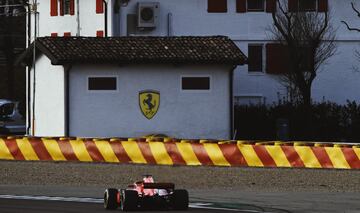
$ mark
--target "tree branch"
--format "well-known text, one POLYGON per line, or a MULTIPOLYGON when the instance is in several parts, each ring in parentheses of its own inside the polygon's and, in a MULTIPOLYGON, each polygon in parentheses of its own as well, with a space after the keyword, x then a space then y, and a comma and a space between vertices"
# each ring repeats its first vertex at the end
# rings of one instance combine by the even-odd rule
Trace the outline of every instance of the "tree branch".
POLYGON ((352 8, 357 14, 358 17, 360 17, 360 11, 356 9, 354 4, 355 3, 351 2, 352 8))
POLYGON ((360 32, 360 29, 356 28, 352 28, 344 21, 340 21, 343 23, 344 23, 349 31, 355 31, 360 32))

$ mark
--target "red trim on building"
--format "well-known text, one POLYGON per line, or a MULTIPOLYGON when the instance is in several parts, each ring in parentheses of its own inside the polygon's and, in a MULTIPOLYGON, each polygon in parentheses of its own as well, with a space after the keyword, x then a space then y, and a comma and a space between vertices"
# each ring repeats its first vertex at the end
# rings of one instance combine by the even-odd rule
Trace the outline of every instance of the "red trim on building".
POLYGON ((60 0, 60 16, 64 16, 64 0, 60 0))
POLYGON ((70 37, 71 36, 71 32, 64 32, 64 37, 70 37))
POLYGON ((266 12, 268 13, 272 13, 276 11, 276 6, 277 6, 276 2, 278 1, 274 0, 266 0, 266 12))
POLYGON ((57 37, 58 35, 58 33, 51 33, 51 37, 57 37))
POLYGON ((318 0, 318 12, 328 12, 328 0, 318 0))
POLYGON ((50 15, 53 16, 57 16, 58 14, 58 0, 51 0, 50 3, 50 15))
POLYGON ((100 30, 96 32, 96 36, 99 37, 104 37, 104 31, 100 30))
POLYGON ((236 12, 239 13, 245 13, 247 9, 246 2, 246 0, 236 0, 236 12))
POLYGON ((208 12, 211 13, 223 13, 227 12, 227 0, 208 0, 208 12))
POLYGON ((288 11, 290 12, 294 12, 298 11, 298 0, 288 0, 288 11))
POLYGON ((70 15, 74 15, 75 13, 75 0, 70 0, 70 15))
POLYGON ((104 13, 104 9, 103 0, 96 0, 96 13, 99 14, 100 14, 104 13))
POLYGON ((282 74, 288 72, 290 66, 289 61, 289 57, 287 49, 287 47, 281 44, 277 43, 269 43, 267 44, 266 45, 266 72, 269 74, 282 74))

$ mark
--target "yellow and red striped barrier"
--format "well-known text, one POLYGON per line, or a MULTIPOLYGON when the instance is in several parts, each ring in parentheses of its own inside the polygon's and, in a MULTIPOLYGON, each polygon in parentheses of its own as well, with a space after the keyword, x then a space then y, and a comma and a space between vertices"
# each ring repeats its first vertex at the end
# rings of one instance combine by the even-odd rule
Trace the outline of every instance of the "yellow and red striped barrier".
POLYGON ((70 161, 93 162, 127 163, 169 165, 184 165, 197 166, 201 165, 228 166, 269 167, 281 167, 320 168, 353 169, 360 169, 360 146, 341 144, 328 144, 312 143, 290 142, 262 142, 240 141, 218 141, 163 139, 148 140, 143 138, 135 139, 87 139, 65 138, 17 138, 9 137, 7 138, 0 138, 0 159, 4 160, 49 161, 70 161))

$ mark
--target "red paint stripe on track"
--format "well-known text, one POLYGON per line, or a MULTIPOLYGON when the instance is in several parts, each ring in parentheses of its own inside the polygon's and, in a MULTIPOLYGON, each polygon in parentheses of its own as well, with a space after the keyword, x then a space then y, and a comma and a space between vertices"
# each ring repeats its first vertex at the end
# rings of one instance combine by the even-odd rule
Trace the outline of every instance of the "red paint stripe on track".
POLYGON ((47 150, 43 142, 40 138, 30 138, 28 139, 35 152, 39 159, 40 160, 45 160, 49 161, 53 160, 51 156, 47 150))
POLYGON ((137 142, 138 146, 140 149, 144 157, 148 164, 156 164, 156 160, 154 158, 149 145, 147 142, 137 142))
POLYGON ((121 163, 127 163, 131 162, 131 160, 129 156, 127 154, 123 146, 122 147, 122 143, 119 141, 120 142, 110 142, 110 144, 116 156, 121 163))
POLYGON ((293 167, 305 167, 305 165, 293 146, 281 146, 282 149, 285 154, 285 155, 289 162, 292 166, 293 167))
POLYGON ((175 143, 174 143, 166 142, 168 143, 164 143, 166 149, 168 153, 168 154, 172 160, 174 164, 182 165, 186 165, 186 161, 184 160, 177 147, 175 143))
POLYGON ((358 157, 354 151, 353 148, 342 148, 342 152, 344 153, 345 158, 352 169, 359 169, 360 167, 360 161, 358 157))
POLYGON ((203 145, 198 143, 191 143, 192 148, 195 154, 202 165, 214 165, 208 154, 205 149, 203 145))
POLYGON ((257 154, 259 158, 262 162, 265 167, 277 167, 276 163, 275 162, 267 151, 265 147, 266 146, 260 145, 253 145, 253 148, 254 150, 257 154))
POLYGON ((323 168, 332 168, 334 167, 324 147, 311 147, 314 154, 318 160, 320 164, 323 168))
POLYGON ((15 139, 4 139, 5 143, 13 157, 14 157, 15 160, 25 160, 25 158, 21 152, 17 144, 15 139))
POLYGON ((67 140, 60 140, 62 141, 58 141, 59 146, 65 158, 70 161, 79 161, 79 160, 75 154, 73 150, 69 141, 67 140))
POLYGON ((244 157, 237 146, 238 145, 230 144, 219 144, 219 146, 225 158, 231 165, 232 166, 248 166, 248 165, 244 157))
POLYGON ((104 158, 98 149, 94 141, 90 141, 88 140, 89 141, 84 141, 85 146, 89 154, 93 161, 98 162, 105 162, 105 159, 104 158))

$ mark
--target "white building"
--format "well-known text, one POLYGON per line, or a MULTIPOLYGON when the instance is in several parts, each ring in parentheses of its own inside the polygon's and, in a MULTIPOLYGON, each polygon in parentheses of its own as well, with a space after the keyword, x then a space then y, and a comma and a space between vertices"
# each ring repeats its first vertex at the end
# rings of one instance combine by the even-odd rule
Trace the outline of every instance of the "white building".
MULTIPOLYGON (((232 138, 233 130, 232 113, 232 90, 233 72, 237 65, 243 65, 246 61, 246 57, 234 43, 226 37, 217 36, 215 37, 127 37, 107 38, 85 37, 44 37, 36 39, 36 67, 32 66, 30 70, 30 120, 27 125, 32 129, 31 134, 37 136, 63 136, 92 137, 137 137, 152 134, 163 134, 180 138, 232 138)), ((23 56, 23 61, 32 64, 33 60, 33 45, 23 56)))
MULTIPOLYGON (((287 90, 278 81, 276 75, 267 73, 266 60, 266 44, 271 42, 269 34, 266 29, 272 24, 271 14, 266 11, 274 0, 155 0, 37 0, 37 36, 62 36, 66 35, 79 36, 100 36, 104 35, 113 36, 137 35, 166 36, 170 35, 175 36, 190 35, 194 36, 223 35, 230 37, 247 54, 249 47, 256 51, 261 51, 262 58, 257 59, 263 61, 262 66, 250 71, 247 66, 237 67, 235 74, 234 94, 236 102, 244 103, 253 102, 265 102, 269 104, 287 96, 287 90), (151 10, 143 10, 143 14, 139 11, 146 8, 151 10), (152 11, 155 19, 152 19, 152 11)), ((345 103, 347 99, 356 101, 360 99, 359 88, 360 73, 355 73, 353 67, 357 62, 353 52, 358 46, 360 39, 360 33, 348 31, 341 20, 345 20, 356 25, 359 21, 350 4, 352 0, 288 0, 293 1, 315 2, 312 9, 316 10, 325 5, 325 9, 331 12, 332 22, 337 31, 337 43, 338 49, 337 54, 330 59, 327 64, 321 67, 321 72, 313 84, 313 97, 315 101, 329 100, 339 103, 345 103)), ((33 27, 35 23, 30 26, 34 32, 33 27)))
MULTIPOLYGON (((288 96, 288 90, 278 82, 278 75, 268 71, 267 63, 269 56, 267 49, 267 44, 272 42, 267 28, 272 25, 271 8, 274 0, 36 0, 32 0, 37 6, 37 13, 33 13, 30 26, 31 30, 30 38, 46 36, 163 36, 201 36, 224 35, 230 37, 247 56, 252 51, 262 63, 254 69, 244 66, 237 67, 235 71, 234 84, 234 97, 235 103, 263 103, 270 104, 288 96)), ((321 69, 313 84, 312 91, 314 101, 330 100, 341 104, 349 100, 360 101, 360 73, 354 71, 353 67, 358 62, 353 51, 358 48, 360 33, 348 31, 341 20, 345 20, 350 23, 357 24, 358 18, 350 6, 351 0, 288 0, 292 2, 309 3, 309 10, 330 11, 332 24, 337 30, 337 54, 331 58, 321 69)), ((360 8, 360 4, 356 5, 360 8)))

